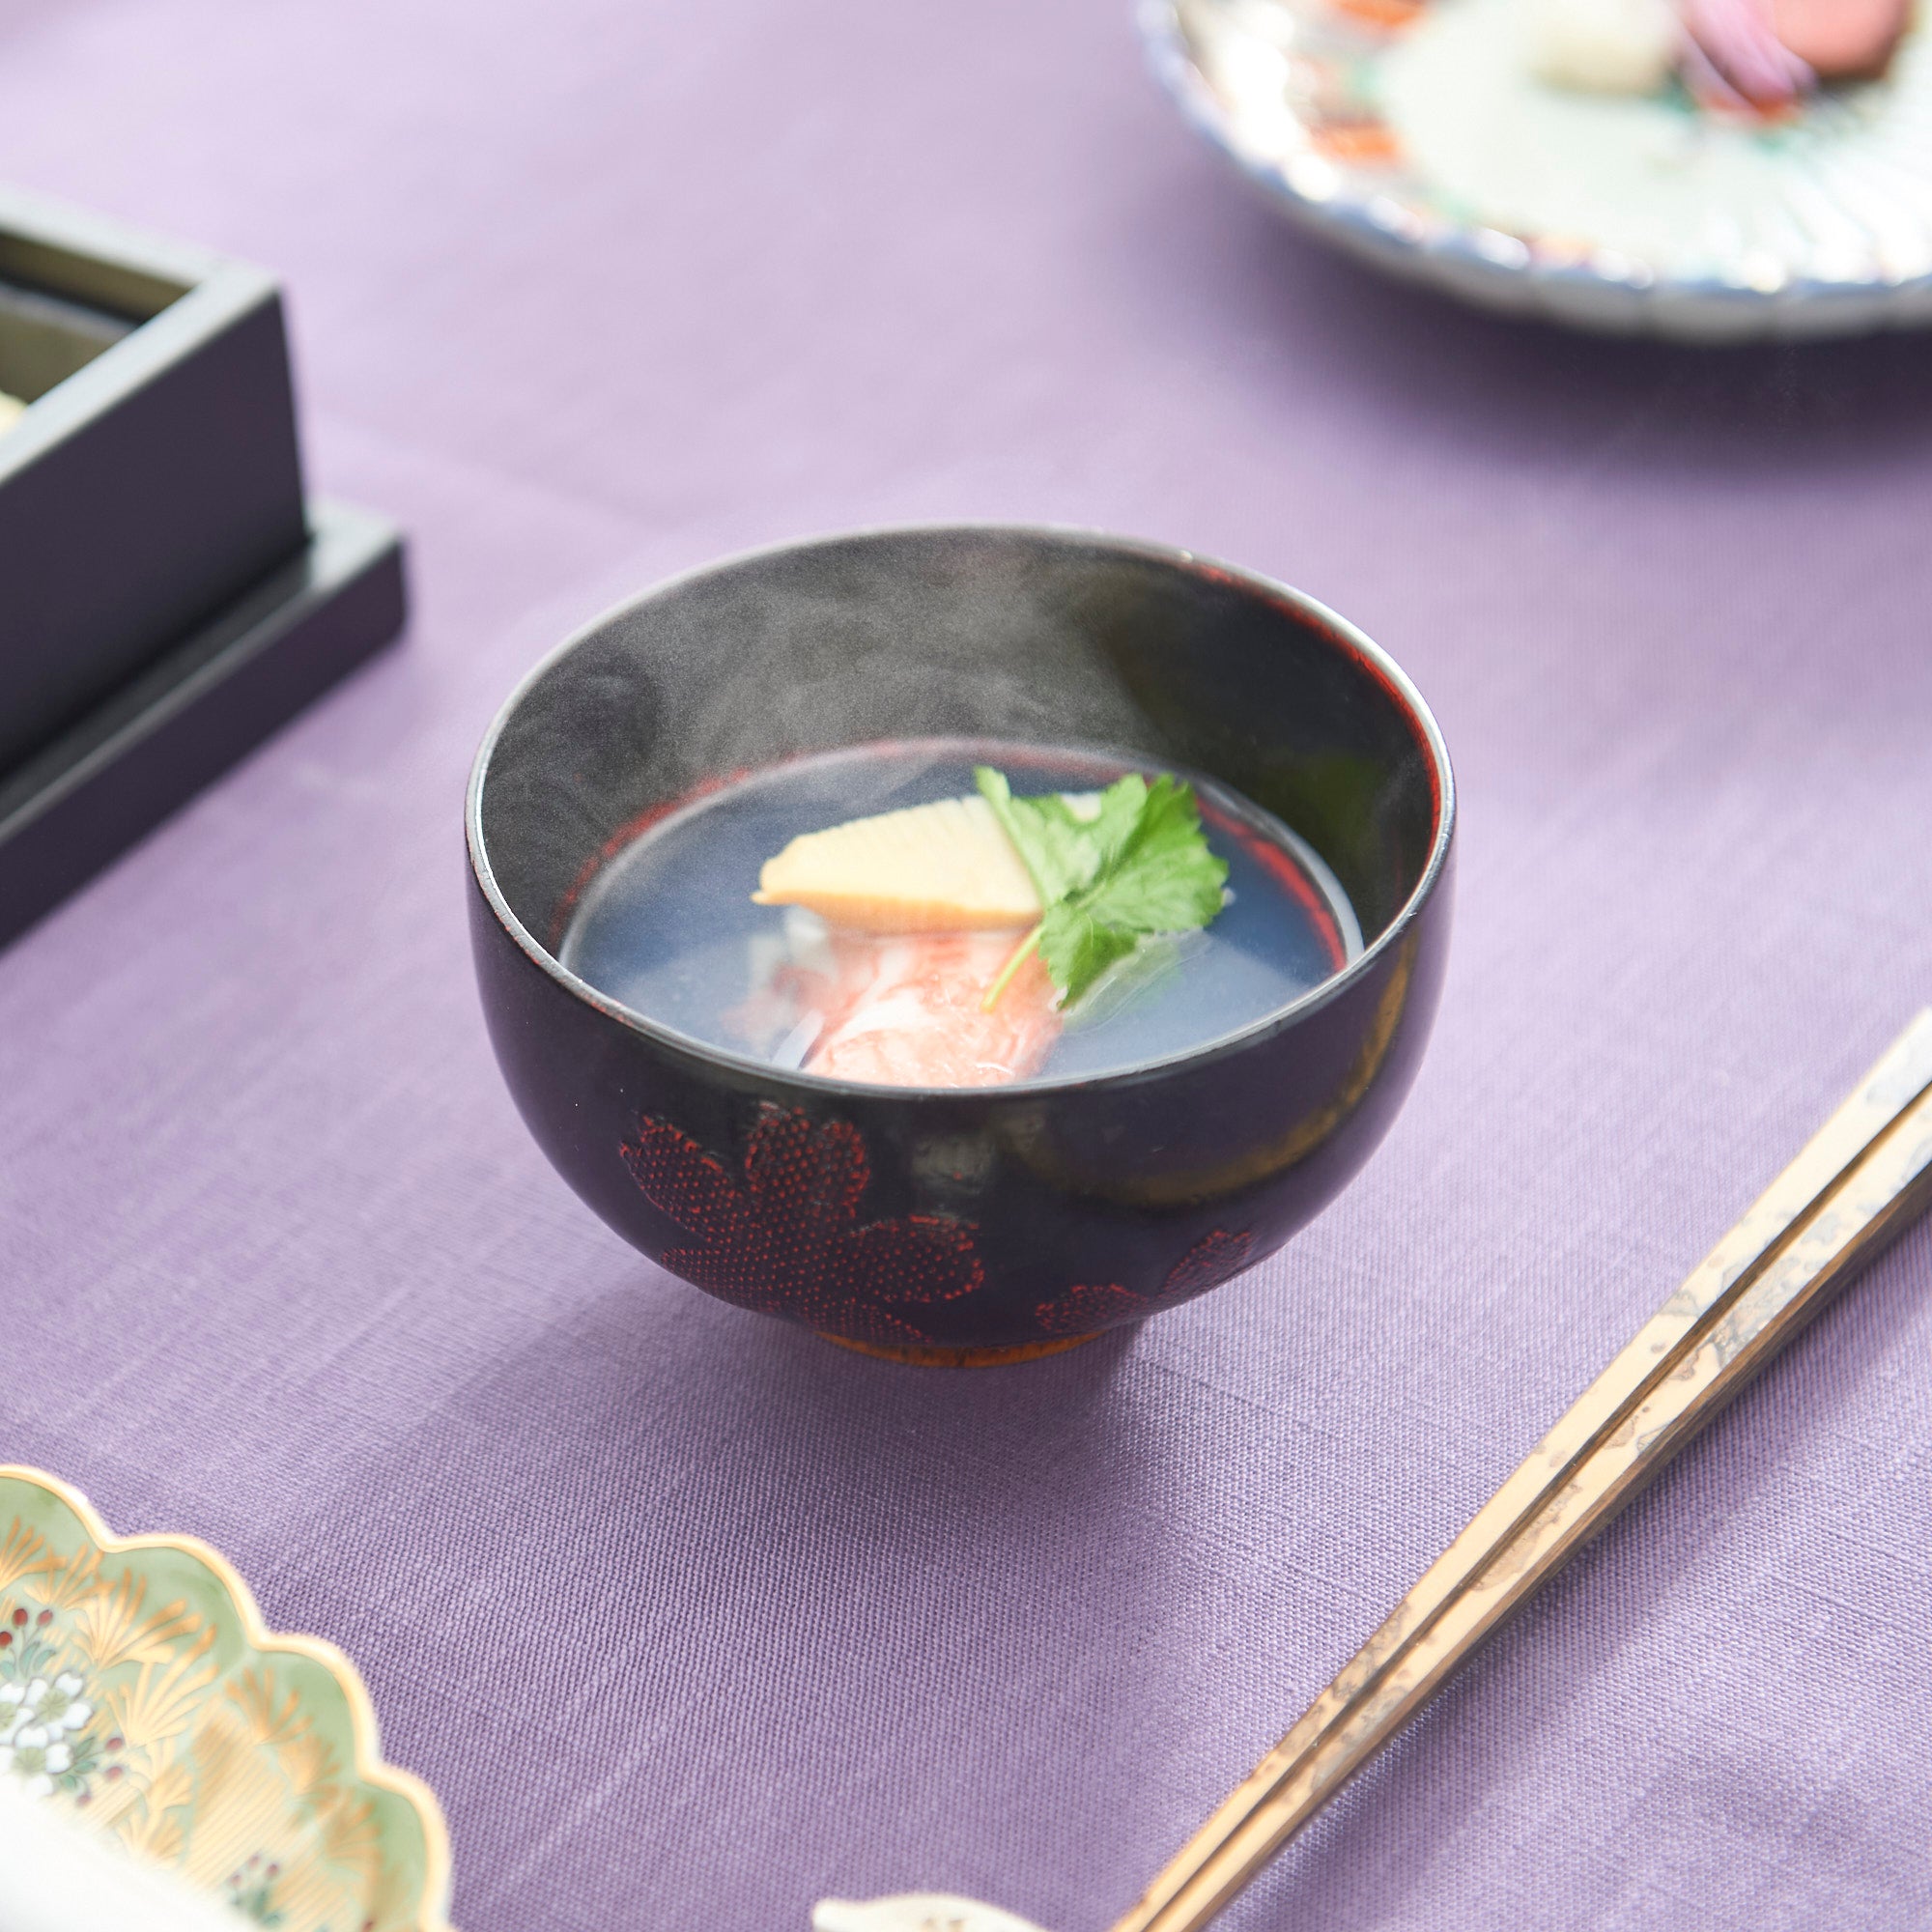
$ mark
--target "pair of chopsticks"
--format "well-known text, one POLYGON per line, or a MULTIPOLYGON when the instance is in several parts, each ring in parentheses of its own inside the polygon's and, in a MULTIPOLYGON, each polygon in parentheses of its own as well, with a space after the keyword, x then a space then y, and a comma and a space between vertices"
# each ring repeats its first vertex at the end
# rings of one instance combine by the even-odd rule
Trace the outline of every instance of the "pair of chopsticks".
POLYGON ((1686 1442, 1842 1282, 1932 1200, 1932 1010, 1921 1012, 1822 1129, 1520 1464, 1282 1741, 1182 1848, 1112 1932, 1197 1932, 1233 1899, 1270 1857, 1424 1702, 1452 1669, 1686 1442))

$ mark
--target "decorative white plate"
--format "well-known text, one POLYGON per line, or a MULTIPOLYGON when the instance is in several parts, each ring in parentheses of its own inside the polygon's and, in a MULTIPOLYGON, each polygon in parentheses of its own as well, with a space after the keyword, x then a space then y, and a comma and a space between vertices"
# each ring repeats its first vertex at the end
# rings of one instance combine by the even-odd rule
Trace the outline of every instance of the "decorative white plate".
MULTIPOLYGON (((268 1634, 244 1582, 215 1551, 188 1536, 113 1537, 80 1494, 40 1470, 0 1464, 0 1776, 14 1797, 41 1801, 135 1861, 174 1870, 183 1891, 229 1908, 244 1922, 294 1932, 448 1932, 449 1850, 440 1807, 422 1781, 381 1760, 368 1695, 351 1662, 322 1639, 268 1634)), ((19 1914, 45 1924, 45 1873, 0 1868, 0 1928, 13 1932, 19 1914)), ((53 1922, 97 1927, 102 1895, 90 1892, 53 1922)), ((125 1874, 96 1873, 99 1885, 126 1897, 125 1874)))
POLYGON ((1374 263, 1482 303, 1598 329, 1708 340, 1838 335, 1932 322, 1932 36, 1916 25, 1883 81, 1816 97, 1787 121, 1750 125, 1706 112, 1675 90, 1650 98, 1586 96, 1547 86, 1528 71, 1520 0, 1141 0, 1141 26, 1155 71, 1190 121, 1293 216, 1374 263))

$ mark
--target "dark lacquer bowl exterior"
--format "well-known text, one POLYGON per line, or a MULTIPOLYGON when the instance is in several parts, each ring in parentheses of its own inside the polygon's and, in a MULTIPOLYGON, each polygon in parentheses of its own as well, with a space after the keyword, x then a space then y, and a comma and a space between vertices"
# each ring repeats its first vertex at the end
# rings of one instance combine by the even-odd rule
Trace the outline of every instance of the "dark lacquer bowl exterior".
POLYGON ((647 1256, 713 1294, 875 1351, 942 1362, 1040 1353, 1190 1299, 1269 1254, 1332 1200, 1380 1141, 1410 1086, 1435 1011, 1450 922, 1454 788, 1441 736, 1418 695, 1384 653, 1328 611, 1280 584, 1174 550, 1076 530, 965 526, 867 532, 761 551, 670 581, 596 621, 550 657, 511 697, 479 750, 467 805, 474 954, 490 1037, 515 1100, 545 1153, 586 1203, 647 1256), (585 885, 647 823, 707 785, 780 758, 884 738, 961 736, 1109 747, 1211 775, 1276 813, 1319 850, 1350 894, 1364 931, 1362 954, 1299 1002, 1202 1050, 1104 1076, 949 1091, 870 1087, 790 1072, 707 1047, 618 1007, 560 965, 554 952, 585 885))

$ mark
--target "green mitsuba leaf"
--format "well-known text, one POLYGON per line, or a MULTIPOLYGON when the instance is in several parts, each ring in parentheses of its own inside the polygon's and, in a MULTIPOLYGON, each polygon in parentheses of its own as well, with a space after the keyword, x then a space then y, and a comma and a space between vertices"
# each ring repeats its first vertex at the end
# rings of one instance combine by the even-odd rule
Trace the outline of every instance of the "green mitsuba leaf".
POLYGON ((1140 933, 1102 922, 1064 901, 1048 910, 1040 923, 1038 951, 1065 1003, 1074 999, 1139 946, 1140 933))
POLYGON ((990 989, 985 1004, 993 1004, 1022 958, 1037 947, 1065 1005, 1076 999, 1150 934, 1189 930, 1208 924, 1220 911, 1228 867, 1208 848, 1192 788, 1164 774, 1151 784, 1130 773, 1101 793, 1096 812, 1082 816, 1061 797, 1015 798, 1003 773, 980 766, 975 781, 1025 865, 1042 900, 1043 917, 990 989))
POLYGON ((1099 862, 1099 850, 1092 836, 1092 828, 1080 820, 1060 794, 1015 799, 1005 776, 994 768, 977 767, 974 775, 979 789, 1020 857, 1045 908, 1092 881, 1099 862))

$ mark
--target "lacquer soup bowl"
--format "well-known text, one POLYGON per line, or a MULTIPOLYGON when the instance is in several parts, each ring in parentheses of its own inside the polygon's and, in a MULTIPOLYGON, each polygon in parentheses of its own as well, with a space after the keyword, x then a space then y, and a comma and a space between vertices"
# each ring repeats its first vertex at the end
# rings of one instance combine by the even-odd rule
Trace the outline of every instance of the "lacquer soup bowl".
POLYGON ((874 530, 770 548, 679 576, 595 620, 543 662, 508 699, 476 755, 467 811, 475 966, 490 1036, 516 1105, 555 1169, 603 1219, 654 1262, 714 1294, 868 1352, 911 1361, 974 1364, 1046 1354, 1187 1301, 1268 1256, 1330 1202, 1373 1152, 1410 1088, 1436 1009, 1450 922, 1454 785, 1441 734, 1411 683, 1382 650, 1328 610, 1280 583, 1179 550, 1089 532, 1020 526, 874 530), (1098 747, 1218 780, 1292 827, 1347 891, 1362 945, 1306 995, 1197 1049, 1101 1074, 969 1089, 889 1088, 820 1078, 711 1046, 609 998, 561 963, 573 909, 641 827, 737 774, 841 746, 925 737, 1098 747))

